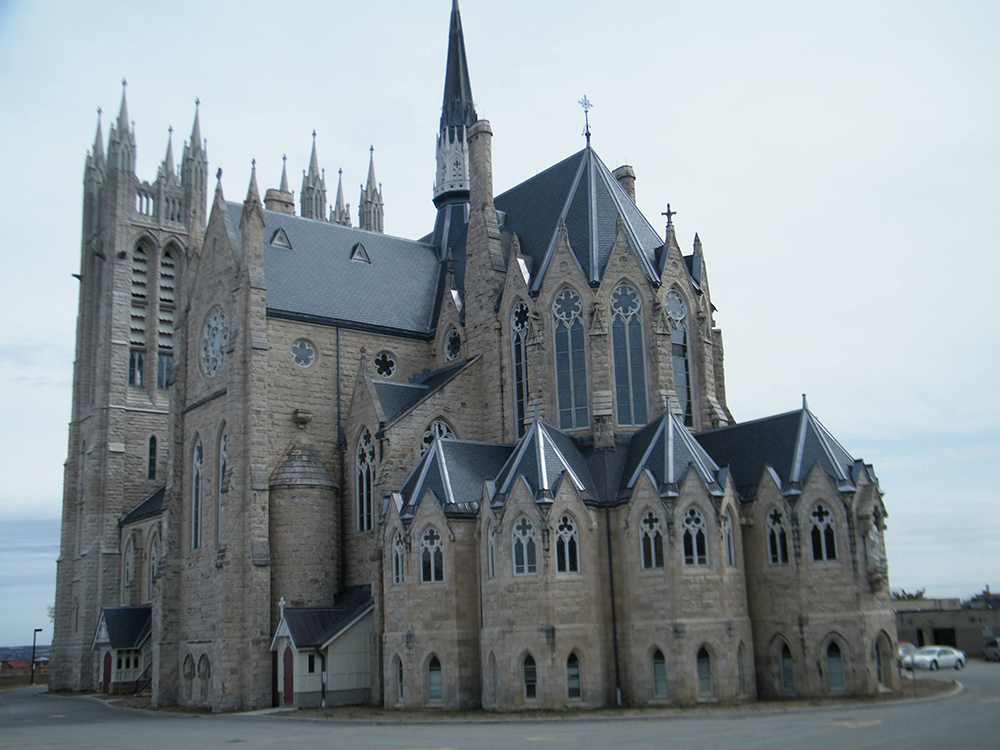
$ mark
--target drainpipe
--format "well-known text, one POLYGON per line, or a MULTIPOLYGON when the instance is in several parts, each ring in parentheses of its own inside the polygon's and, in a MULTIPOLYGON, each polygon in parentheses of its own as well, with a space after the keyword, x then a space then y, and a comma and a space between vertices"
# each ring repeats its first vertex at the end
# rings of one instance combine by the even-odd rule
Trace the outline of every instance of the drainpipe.
POLYGON ((321 708, 327 708, 327 676, 326 657, 324 652, 320 650, 319 654, 321 666, 321 708))
POLYGON ((341 353, 341 329, 337 326, 336 333, 336 358, 337 362, 336 371, 337 385, 336 389, 337 411, 337 450, 339 465, 339 502, 338 506, 339 519, 338 523, 340 555, 338 581, 338 592, 345 588, 346 580, 346 534, 344 526, 344 508, 346 488, 346 472, 345 465, 346 435, 342 421, 341 353))
POLYGON ((612 631, 613 635, 613 648, 615 671, 616 698, 618 707, 622 707, 622 691, 620 677, 617 625, 615 595, 611 533, 610 528, 610 509, 605 506, 607 545, 611 602, 612 631))

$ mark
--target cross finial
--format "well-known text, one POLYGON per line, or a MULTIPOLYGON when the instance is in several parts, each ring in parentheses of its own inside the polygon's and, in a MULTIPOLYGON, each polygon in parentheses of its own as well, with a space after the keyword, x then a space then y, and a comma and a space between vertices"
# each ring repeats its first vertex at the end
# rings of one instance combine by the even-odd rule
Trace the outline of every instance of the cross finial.
POLYGON ((221 167, 217 169, 217 180, 221 180, 222 175, 223 171, 221 167))
POLYGON ((315 129, 312 132, 312 136, 315 140, 317 133, 315 129))
POLYGON ((374 150, 374 146, 372 145, 370 145, 370 154, 373 155, 374 150))
POLYGON ((256 163, 255 158, 252 158, 251 162, 252 166, 252 170, 253 168, 255 171, 255 167, 256 163))
POLYGON ((102 109, 99 105, 97 108, 97 113, 99 116, 99 118, 102 114, 102 109))
POLYGON ((282 161, 283 159, 283 165, 286 163, 287 159, 286 155, 283 154, 282 161))
POLYGON ((200 98, 196 97, 195 103, 197 108, 198 107, 200 106, 200 98))
POLYGON ((578 102, 584 110, 585 116, 585 129, 584 134, 586 137, 587 145, 590 146, 591 134, 589 123, 589 112, 594 106, 584 94, 582 99, 578 102))
POLYGON ((665 212, 661 212, 661 215, 667 216, 667 225, 669 226, 673 224, 672 220, 673 216, 678 212, 671 210, 670 203, 667 203, 667 209, 665 212))
POLYGON ((341 176, 342 176, 342 168, 338 168, 338 175, 341 176))
POLYGON ((172 134, 173 130, 172 125, 168 125, 168 134, 172 136, 172 134))
POLYGON ((126 87, 127 87, 127 81, 125 77, 123 77, 121 81, 123 88, 126 87))

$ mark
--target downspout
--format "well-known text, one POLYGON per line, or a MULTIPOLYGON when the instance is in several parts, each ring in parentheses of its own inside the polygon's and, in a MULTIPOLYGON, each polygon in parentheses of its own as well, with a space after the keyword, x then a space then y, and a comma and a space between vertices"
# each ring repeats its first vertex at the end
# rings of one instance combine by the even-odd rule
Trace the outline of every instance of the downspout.
POLYGON ((610 509, 606 505, 605 510, 609 576, 611 600, 611 609, 615 674, 616 696, 617 706, 622 707, 622 693, 620 675, 616 610, 612 548, 612 540, 610 528, 610 509))
POLYGON ((327 670, 325 653, 321 650, 319 653, 321 665, 321 708, 327 708, 327 670))
POLYGON ((337 326, 336 333, 336 371, 337 385, 336 389, 337 411, 337 449, 339 465, 339 478, 340 492, 338 512, 339 516, 338 525, 339 535, 339 558, 338 592, 344 590, 346 583, 346 532, 344 526, 344 510, 346 487, 346 470, 345 465, 346 435, 342 421, 341 350, 341 329, 337 326))

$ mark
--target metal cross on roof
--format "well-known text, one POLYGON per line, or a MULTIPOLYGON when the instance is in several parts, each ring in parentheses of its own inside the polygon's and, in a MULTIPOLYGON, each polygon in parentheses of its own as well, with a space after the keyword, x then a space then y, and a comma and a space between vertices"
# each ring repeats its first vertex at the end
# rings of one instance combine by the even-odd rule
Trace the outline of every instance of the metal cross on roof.
POLYGON ((672 224, 672 217, 678 212, 672 211, 669 203, 667 203, 667 209, 665 212, 661 212, 661 215, 667 216, 667 222, 668 226, 672 224))
POLYGON ((584 134, 586 137, 587 145, 590 146, 591 132, 589 125, 589 110, 593 108, 594 106, 584 94, 582 99, 578 102, 584 110, 585 116, 585 129, 584 134))

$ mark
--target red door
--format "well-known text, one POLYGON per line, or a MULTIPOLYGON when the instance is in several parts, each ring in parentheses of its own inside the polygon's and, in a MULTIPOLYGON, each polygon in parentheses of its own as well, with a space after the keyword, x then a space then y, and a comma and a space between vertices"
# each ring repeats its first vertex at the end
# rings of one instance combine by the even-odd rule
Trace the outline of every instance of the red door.
POLYGON ((286 647, 283 659, 283 683, 284 703, 287 705, 293 705, 294 701, 293 674, 293 655, 291 647, 286 647))
POLYGON ((104 658, 103 678, 102 691, 106 694, 110 694, 112 663, 112 656, 111 651, 107 651, 104 658))

